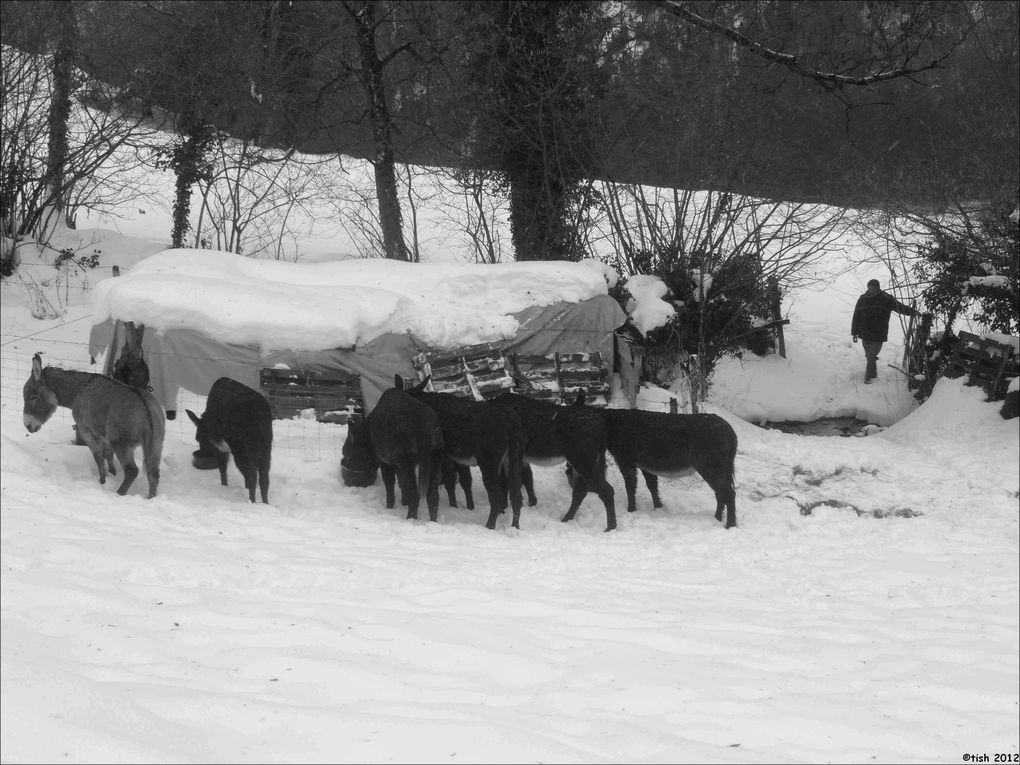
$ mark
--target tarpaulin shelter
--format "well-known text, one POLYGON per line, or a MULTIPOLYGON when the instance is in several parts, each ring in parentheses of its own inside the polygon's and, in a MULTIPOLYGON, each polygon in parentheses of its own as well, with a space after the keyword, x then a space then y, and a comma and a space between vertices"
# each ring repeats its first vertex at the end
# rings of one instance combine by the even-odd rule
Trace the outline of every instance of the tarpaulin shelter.
MULTIPOLYGON (((151 391, 167 410, 175 410, 181 388, 203 396, 218 377, 228 376, 270 396, 293 391, 298 403, 305 395, 316 409, 328 408, 323 399, 315 400, 316 390, 336 392, 343 381, 353 381, 368 412, 398 374, 408 380, 420 375, 422 358, 456 355, 462 349, 469 358, 483 347, 503 359, 547 357, 555 362, 558 354, 591 354, 611 380, 613 372, 622 371, 624 385, 636 389, 637 379, 628 342, 618 341, 615 333, 628 319, 616 301, 605 293, 582 297, 598 288, 569 292, 584 299, 548 300, 506 314, 513 320, 502 325, 515 329, 484 337, 485 343, 457 344, 458 335, 447 333, 440 345, 417 331, 413 319, 388 324, 390 331, 373 332, 370 338, 341 346, 321 348, 283 347, 275 327, 270 295, 278 294, 260 271, 258 280, 237 276, 254 266, 235 263, 236 254, 200 252, 208 263, 195 260, 194 251, 173 250, 141 261, 132 274, 102 282, 97 288, 89 350, 93 357, 103 356, 108 371, 131 332, 139 334, 141 353, 149 367, 151 391), (208 303, 212 301, 240 314, 237 319, 226 323, 208 303), (243 325, 264 320, 268 326, 260 343, 259 333, 245 333, 243 325), (258 312, 254 319, 246 313, 253 304, 258 312), (172 258, 182 259, 179 269, 172 258)), ((427 287, 429 300, 443 300, 442 307, 421 305, 421 311, 442 312, 444 320, 454 325, 460 320, 458 306, 436 294, 456 283, 463 268, 474 278, 480 269, 491 269, 491 280, 531 279, 532 270, 473 265, 443 266, 442 287, 427 287)), ((408 269, 415 269, 416 285, 427 281, 432 271, 424 264, 368 263, 360 269, 380 270, 396 285, 408 269)), ((286 264, 292 268, 280 270, 279 290, 300 303, 303 294, 294 284, 311 281, 298 264, 286 264)), ((308 301, 308 335, 318 335, 328 323, 316 309, 317 297, 308 301)), ((485 295, 464 297, 465 322, 478 322, 478 305, 484 305, 485 295)), ((592 267, 574 263, 556 263, 556 279, 575 272, 588 279, 592 267)), ((356 281, 355 264, 346 269, 319 271, 309 276, 336 273, 356 281)), ((300 326, 290 330, 297 346, 302 344, 300 326)), ((366 299, 378 303, 381 298, 366 287, 366 299)), ((397 312, 413 314, 416 306, 403 304, 397 312)), ((548 282, 553 278, 540 269, 534 277, 548 282)), ((478 340, 478 334, 465 331, 464 337, 478 340)), ((350 292, 335 299, 353 300, 350 292)), ((490 311, 499 313, 500 305, 493 303, 490 311)), ((323 290, 321 282, 309 288, 323 290)), ((358 307, 344 306, 357 314, 358 307)))

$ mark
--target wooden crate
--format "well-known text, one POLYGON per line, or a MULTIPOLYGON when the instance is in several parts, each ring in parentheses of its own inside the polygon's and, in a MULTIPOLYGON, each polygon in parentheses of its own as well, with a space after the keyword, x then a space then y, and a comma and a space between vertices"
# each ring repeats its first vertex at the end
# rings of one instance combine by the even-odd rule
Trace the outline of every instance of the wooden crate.
POLYGON ((569 405, 574 403, 579 392, 584 392, 586 403, 596 406, 605 406, 609 403, 610 391, 608 376, 600 351, 583 353, 554 353, 546 355, 533 355, 513 354, 510 361, 516 392, 534 398, 569 405))
POLYGON ((274 419, 289 419, 307 410, 314 409, 316 420, 323 422, 346 423, 350 417, 364 414, 360 375, 354 373, 306 371, 283 368, 262 368, 260 372, 260 388, 271 404, 274 419))
POLYGON ((959 340, 949 359, 944 376, 954 378, 968 375, 967 385, 981 385, 992 400, 1003 399, 1010 382, 1020 374, 1020 367, 1012 347, 968 332, 959 332, 959 340))
POLYGON ((431 375, 432 390, 480 400, 492 398, 507 390, 511 389, 513 382, 507 367, 507 362, 503 350, 489 343, 457 349, 451 352, 441 353, 434 352, 418 354, 413 360, 420 381, 431 375))

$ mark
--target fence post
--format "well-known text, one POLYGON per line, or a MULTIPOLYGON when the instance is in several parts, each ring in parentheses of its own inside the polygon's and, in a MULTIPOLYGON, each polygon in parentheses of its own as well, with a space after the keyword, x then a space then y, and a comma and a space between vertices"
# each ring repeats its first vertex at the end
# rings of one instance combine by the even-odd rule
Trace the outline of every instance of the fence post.
MULTIPOLYGON (((768 281, 768 292, 774 321, 782 319, 781 312, 781 300, 778 281, 775 277, 770 277, 768 281)), ((781 358, 786 358, 785 339, 782 323, 774 328, 776 338, 778 345, 778 352, 781 358)))

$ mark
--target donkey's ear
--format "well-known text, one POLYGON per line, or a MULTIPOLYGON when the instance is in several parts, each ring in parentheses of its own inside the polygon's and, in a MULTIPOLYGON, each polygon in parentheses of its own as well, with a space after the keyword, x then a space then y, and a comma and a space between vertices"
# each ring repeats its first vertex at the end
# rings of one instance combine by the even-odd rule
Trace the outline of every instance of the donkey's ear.
POLYGON ((36 353, 33 357, 32 364, 32 376, 35 380, 39 380, 41 378, 42 370, 42 363, 40 354, 36 353))
POLYGON ((431 375, 428 375, 417 385, 412 388, 410 391, 416 393, 424 391, 428 388, 431 380, 431 375))
POLYGON ((194 414, 191 410, 185 409, 186 413, 193 423, 198 427, 201 423, 201 419, 194 414))
POLYGON ((394 376, 394 388, 401 391, 405 389, 403 377, 399 374, 395 373, 394 376))

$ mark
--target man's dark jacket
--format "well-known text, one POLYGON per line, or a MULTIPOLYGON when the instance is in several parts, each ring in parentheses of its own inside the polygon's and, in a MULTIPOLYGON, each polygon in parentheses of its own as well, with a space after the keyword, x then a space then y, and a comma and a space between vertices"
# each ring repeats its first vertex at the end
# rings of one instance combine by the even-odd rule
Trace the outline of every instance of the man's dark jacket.
POLYGON ((905 315, 913 315, 917 312, 912 308, 900 302, 884 291, 878 290, 873 292, 866 292, 858 298, 853 314, 851 334, 867 341, 887 341, 889 320, 892 311, 905 315))

